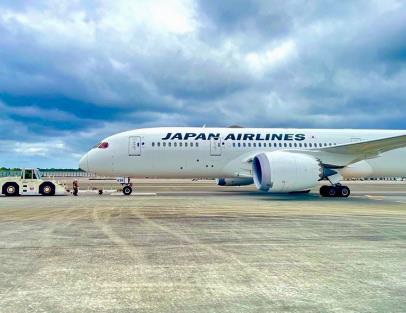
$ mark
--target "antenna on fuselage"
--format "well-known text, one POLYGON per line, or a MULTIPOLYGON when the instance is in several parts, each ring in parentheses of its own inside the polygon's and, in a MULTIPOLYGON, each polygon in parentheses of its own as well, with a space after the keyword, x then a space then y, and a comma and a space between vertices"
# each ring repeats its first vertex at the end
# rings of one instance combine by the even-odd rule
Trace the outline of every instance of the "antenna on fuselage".
POLYGON ((206 128, 206 124, 203 124, 202 128, 206 128))

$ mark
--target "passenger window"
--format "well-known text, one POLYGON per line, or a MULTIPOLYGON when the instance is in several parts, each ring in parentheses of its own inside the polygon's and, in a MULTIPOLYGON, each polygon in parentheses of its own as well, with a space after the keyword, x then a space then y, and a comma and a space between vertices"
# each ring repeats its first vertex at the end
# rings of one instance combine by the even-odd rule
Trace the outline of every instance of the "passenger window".
POLYGON ((307 147, 307 143, 304 143, 304 147, 307 147))
POLYGON ((179 147, 182 147, 182 142, 179 142, 179 147))
POLYGON ((177 147, 177 144, 178 143, 174 142, 174 147, 177 147))
POLYGON ((168 142, 168 146, 171 147, 171 142, 168 142))
POLYGON ((253 147, 256 147, 256 143, 253 143, 253 147))
POLYGON ((294 143, 294 147, 297 147, 297 143, 294 143))
POLYGON ((261 147, 261 143, 258 143, 258 147, 261 147))
POLYGON ((238 143, 238 147, 241 147, 241 143, 238 143))
POLYGON ((192 143, 191 141, 190 146, 193 147, 193 142, 192 143))
POLYGON ((277 147, 277 143, 274 143, 274 147, 276 148, 277 147))
POLYGON ((232 145, 234 148, 236 146, 234 142, 232 145))
POLYGON ((153 143, 152 141, 152 147, 156 146, 155 145, 154 141, 153 143))
POLYGON ((282 147, 282 143, 279 143, 279 147, 282 147))
POLYGON ((312 143, 309 143, 309 147, 312 147, 312 143))
POLYGON ((159 143, 158 141, 157 146, 160 147, 160 142, 159 143))
POLYGON ((199 145, 198 141, 197 143, 196 141, 195 146, 198 147, 199 145))
POLYGON ((165 147, 166 146, 166 142, 163 142, 162 146, 165 147))
POLYGON ((284 143, 284 147, 287 147, 287 143, 284 143))
POLYGON ((188 147, 188 144, 189 143, 185 142, 185 147, 188 147))
POLYGON ((246 147, 246 143, 244 141, 243 146, 244 147, 246 147))
POLYGON ((248 147, 251 147, 251 143, 248 143, 248 147))

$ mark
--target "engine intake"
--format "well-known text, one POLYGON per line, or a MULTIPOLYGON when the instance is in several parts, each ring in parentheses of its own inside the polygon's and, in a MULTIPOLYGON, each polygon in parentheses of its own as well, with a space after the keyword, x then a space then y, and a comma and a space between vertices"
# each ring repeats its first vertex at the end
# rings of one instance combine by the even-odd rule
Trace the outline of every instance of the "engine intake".
POLYGON ((318 181, 323 178, 323 169, 318 160, 308 155, 281 151, 262 153, 255 156, 253 160, 252 167, 253 179, 256 186, 259 190, 277 192, 288 192, 308 190, 317 185, 318 181))

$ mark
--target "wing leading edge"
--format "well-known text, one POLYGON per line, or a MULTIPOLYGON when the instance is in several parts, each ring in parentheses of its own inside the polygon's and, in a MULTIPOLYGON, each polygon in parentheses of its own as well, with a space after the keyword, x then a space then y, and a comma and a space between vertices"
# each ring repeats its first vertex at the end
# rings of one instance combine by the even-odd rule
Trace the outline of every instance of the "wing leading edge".
POLYGON ((322 147, 318 149, 306 150, 293 150, 290 152, 301 153, 311 155, 321 160, 322 163, 331 167, 344 167, 346 166, 362 160, 379 157, 381 153, 400 148, 406 147, 406 135, 397 136, 367 141, 350 143, 328 147, 322 147))

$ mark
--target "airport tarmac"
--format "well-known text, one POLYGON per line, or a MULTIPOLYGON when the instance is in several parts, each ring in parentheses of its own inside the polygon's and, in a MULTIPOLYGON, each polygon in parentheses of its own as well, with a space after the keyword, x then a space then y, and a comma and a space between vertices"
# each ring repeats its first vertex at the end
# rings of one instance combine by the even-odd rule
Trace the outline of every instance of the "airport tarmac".
POLYGON ((406 305, 406 183, 349 183, 353 195, 347 199, 329 199, 319 197, 316 191, 306 194, 288 196, 259 193, 252 187, 218 187, 213 181, 167 180, 136 180, 137 189, 133 196, 125 197, 114 191, 115 184, 82 182, 82 186, 93 184, 77 196, 0 198, 0 312, 272 312, 404 312, 406 305), (101 186, 112 191, 101 196, 90 190, 101 186))

